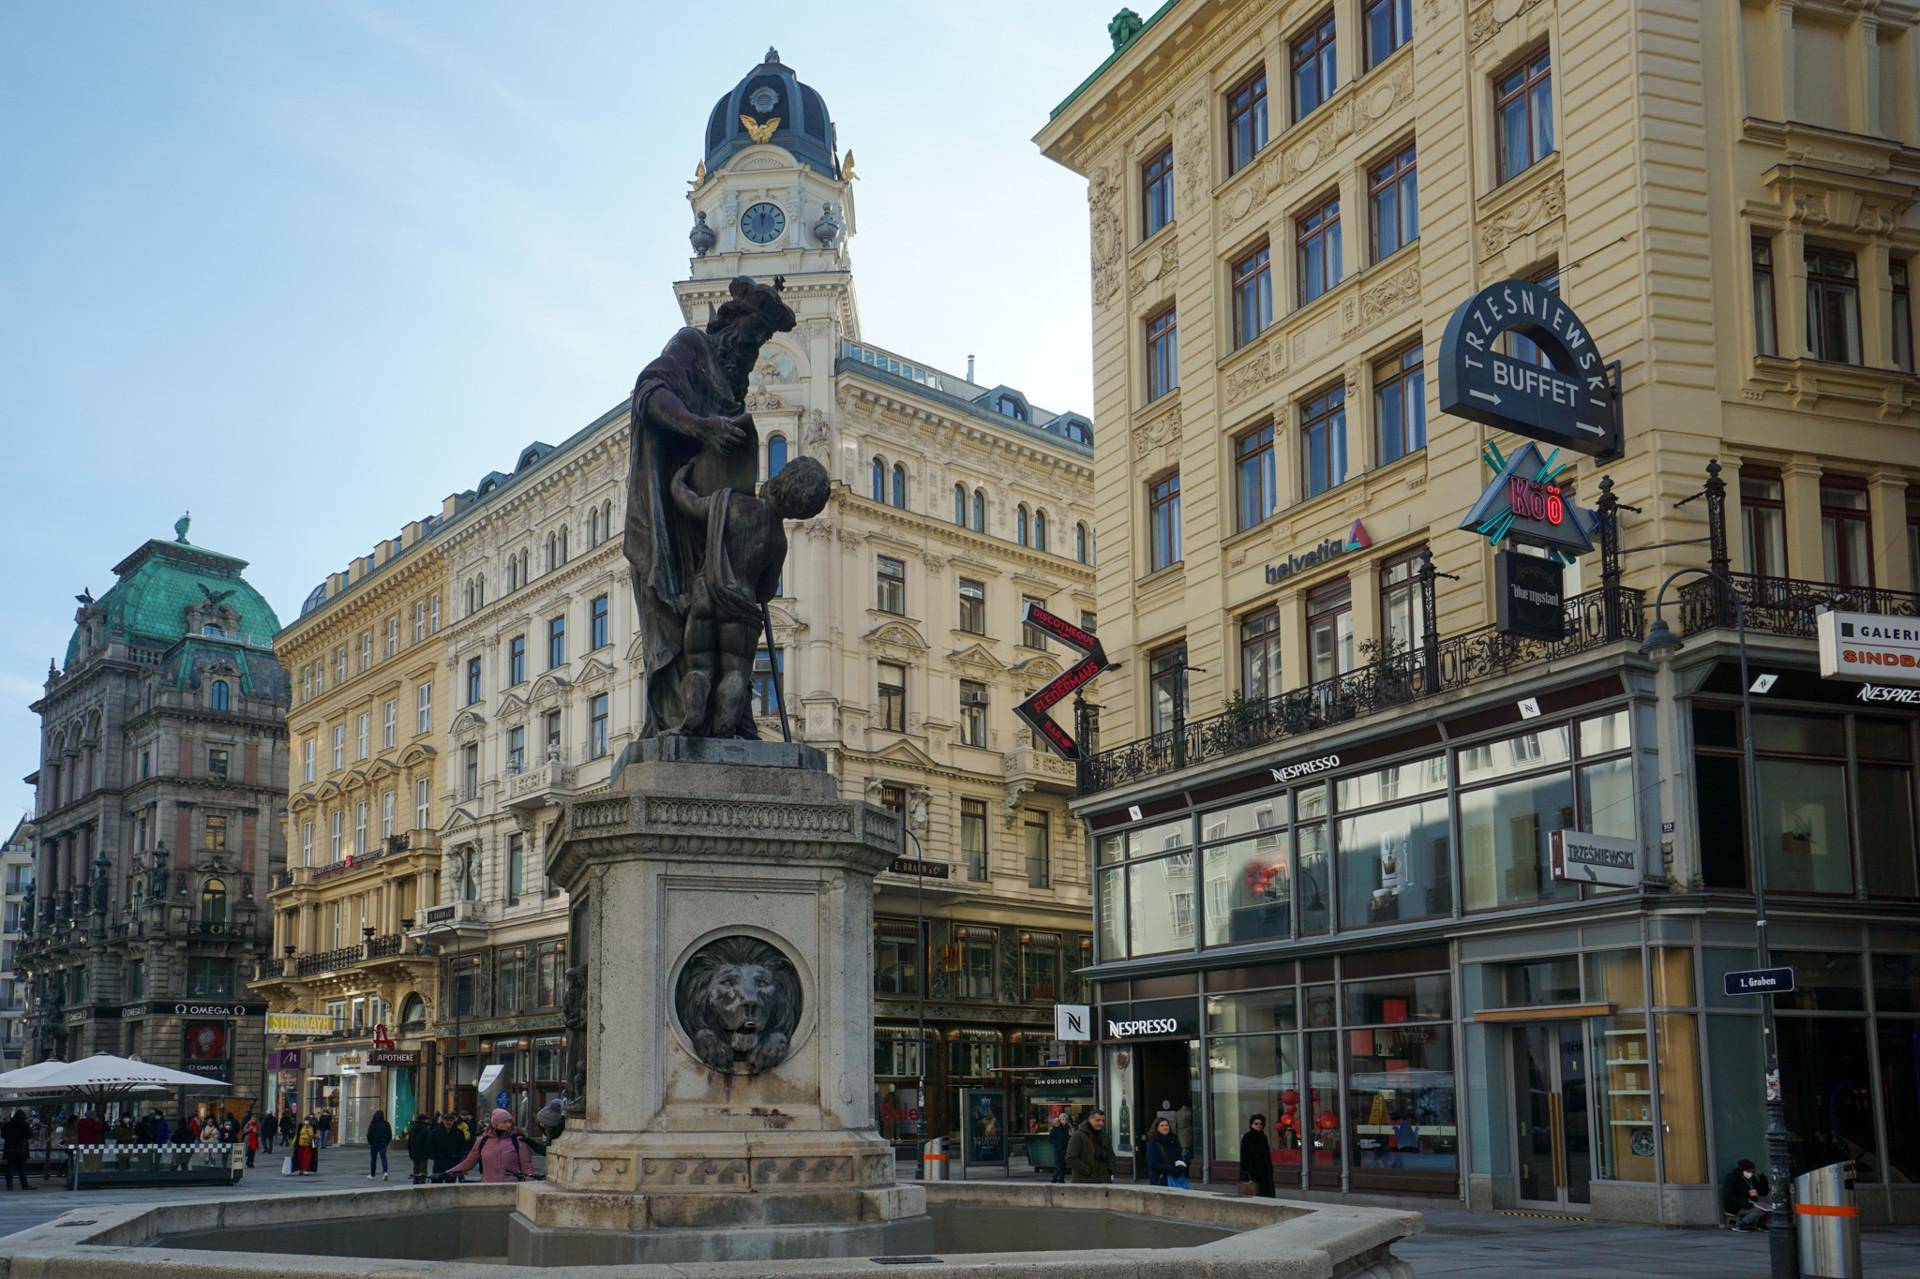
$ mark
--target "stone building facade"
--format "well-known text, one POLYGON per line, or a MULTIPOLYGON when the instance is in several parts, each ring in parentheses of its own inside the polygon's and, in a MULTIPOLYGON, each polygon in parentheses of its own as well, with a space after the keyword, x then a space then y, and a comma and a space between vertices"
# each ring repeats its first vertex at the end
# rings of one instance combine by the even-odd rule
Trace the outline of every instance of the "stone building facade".
POLYGON ((272 938, 266 897, 286 858, 276 813, 286 790, 288 680, 272 653, 275 613, 243 578, 244 560, 187 543, 183 518, 172 541, 151 539, 115 567, 116 583, 98 599, 83 590, 65 661, 50 666, 45 692, 33 707, 43 726, 34 828, 38 847, 31 927, 19 950, 19 973, 29 985, 28 1057, 72 1059, 100 1051, 129 1055, 231 1082, 232 1088, 183 1093, 183 1104, 247 1111, 262 1097, 264 1006, 247 999, 246 978, 272 938))
MULTIPOLYGON (((1075 809, 1096 834, 1097 998, 1109 1024, 1170 1026, 1150 1043, 1109 1037, 1101 1087, 1134 1130, 1170 1094, 1190 1102, 1204 1171, 1232 1180, 1247 1113, 1281 1114, 1282 1180, 1332 1192, 1422 1194, 1625 1218, 1713 1221, 1713 1185, 1761 1129, 1756 1005, 1719 997, 1721 972, 1754 963, 1754 878, 1768 876, 1774 950, 1843 995, 1802 994, 1779 1004, 1796 1164, 1854 1158, 1868 1214, 1912 1219, 1916 953, 1914 707, 1904 693, 1817 675, 1815 614, 1827 608, 1908 618, 1920 609, 1920 382, 1914 378, 1910 278, 1920 243, 1920 15, 1903 6, 1374 0, 1187 0, 1115 25, 1115 52, 1053 112, 1037 143, 1089 181, 1101 635, 1122 669, 1099 680, 1104 738, 1075 809), (1497 633, 1493 547, 1462 521, 1518 438, 1439 411, 1440 340, 1457 306, 1506 279, 1538 283, 1618 375, 1625 453, 1608 464, 1562 449, 1559 492, 1619 536, 1565 570, 1566 638, 1546 643, 1497 633), (1558 828, 1629 842, 1639 873, 1612 892, 1554 877, 1547 846, 1558 828), (1758 777, 1742 778, 1740 632, 1762 671, 1758 777), (1660 609, 1686 645, 1671 661, 1638 651, 1660 609)), ((1517 333, 1493 349, 1524 367, 1550 361, 1517 333)))
POLYGON ((24 1063, 26 987, 15 971, 29 916, 35 854, 32 822, 24 816, 0 848, 0 888, 5 915, 4 927, 0 927, 0 1069, 12 1069, 24 1063))
POLYGON ((291 760, 284 799, 288 863, 271 890, 273 948, 254 972, 253 989, 276 1013, 319 1015, 296 1033, 271 1036, 277 1102, 305 1112, 324 1106, 336 1112, 339 1136, 357 1141, 374 1109, 408 1117, 431 1102, 435 1046, 428 1027, 440 1004, 436 965, 410 934, 422 915, 439 901, 442 745, 451 701, 445 664, 446 572, 436 534, 459 504, 451 498, 441 513, 408 524, 317 586, 273 643, 291 682, 293 701, 288 717, 291 760))

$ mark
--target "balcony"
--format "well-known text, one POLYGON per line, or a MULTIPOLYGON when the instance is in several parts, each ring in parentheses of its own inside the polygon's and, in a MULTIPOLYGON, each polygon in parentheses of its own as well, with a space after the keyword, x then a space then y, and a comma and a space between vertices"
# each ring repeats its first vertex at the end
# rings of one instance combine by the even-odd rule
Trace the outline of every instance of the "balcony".
POLYGON ((282 976, 290 967, 293 975, 303 977, 319 975, 350 969, 364 962, 406 955, 408 938, 405 934, 395 933, 367 939, 359 944, 298 956, 288 961, 268 960, 262 967, 262 976, 282 976))
POLYGON ((556 804, 574 795, 574 769, 555 758, 550 758, 507 776, 505 800, 507 808, 534 811, 556 804))
POLYGON ((1817 638, 1817 614, 1829 610, 1920 617, 1920 595, 1915 593, 1810 580, 1729 573, 1723 581, 1695 577, 1676 588, 1682 635, 1720 628, 1734 629, 1738 621, 1734 597, 1745 611, 1748 632, 1807 639, 1817 638))
POLYGON ((1072 764, 1046 748, 1034 746, 1029 742, 1006 754, 1005 779, 1009 786, 1018 786, 1025 790, 1071 794, 1074 786, 1074 770, 1072 764))

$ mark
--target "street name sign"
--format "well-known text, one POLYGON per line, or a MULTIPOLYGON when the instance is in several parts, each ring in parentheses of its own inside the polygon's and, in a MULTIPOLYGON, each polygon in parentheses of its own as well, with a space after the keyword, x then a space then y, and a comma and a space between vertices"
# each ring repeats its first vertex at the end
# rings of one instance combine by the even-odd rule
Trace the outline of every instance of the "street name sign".
POLYGON ((1460 303, 1444 330, 1440 357, 1439 410, 1605 460, 1619 456, 1622 450, 1617 387, 1586 326, 1554 292, 1534 281, 1511 279, 1491 284, 1460 303), (1548 367, 1513 357, 1500 349, 1502 336, 1511 332, 1526 337, 1548 362, 1548 367))
POLYGON ((1793 992, 1796 988, 1796 969, 1789 967, 1726 972, 1723 979, 1724 994, 1728 996, 1755 995, 1767 995, 1793 992))
POLYGON ((1096 676, 1111 666, 1098 639, 1090 632, 1059 617, 1035 602, 1027 601, 1023 610, 1023 623, 1083 653, 1083 657, 1016 706, 1015 713, 1063 758, 1077 762, 1080 757, 1079 742, 1050 716, 1051 708, 1085 687, 1096 676))

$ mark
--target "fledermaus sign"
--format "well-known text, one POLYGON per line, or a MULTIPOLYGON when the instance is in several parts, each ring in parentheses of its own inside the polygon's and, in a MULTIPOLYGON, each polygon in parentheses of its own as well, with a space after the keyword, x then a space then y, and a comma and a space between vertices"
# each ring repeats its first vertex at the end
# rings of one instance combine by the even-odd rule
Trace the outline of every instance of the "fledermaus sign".
POLYGON ((1439 410, 1606 460, 1621 454, 1621 431, 1616 384, 1583 322, 1552 292, 1535 282, 1512 279, 1489 285, 1460 304, 1445 328, 1440 355, 1439 410), (1500 336, 1515 332, 1529 339, 1548 360, 1550 367, 1514 358, 1497 349, 1500 336))

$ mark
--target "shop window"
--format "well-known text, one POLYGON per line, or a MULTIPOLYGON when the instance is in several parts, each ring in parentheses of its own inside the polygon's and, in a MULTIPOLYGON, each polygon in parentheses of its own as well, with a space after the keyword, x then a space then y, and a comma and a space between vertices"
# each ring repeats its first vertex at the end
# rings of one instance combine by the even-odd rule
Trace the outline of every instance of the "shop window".
POLYGON ((1890 1138, 1887 1156, 1888 1180, 1910 1185, 1920 1181, 1920 1147, 1910 1137, 1920 1131, 1920 1021, 1888 1019, 1878 1022, 1879 1070, 1886 1131, 1890 1138))
MULTIPOLYGON (((1755 788, 1758 796, 1759 818, 1758 842, 1767 867, 1767 886, 1772 891, 1846 894, 1854 889, 1844 762, 1760 757, 1756 762, 1755 788)), ((1756 716, 1756 740, 1764 721, 1774 717, 1756 716)))
POLYGON ((1313 1139, 1299 1105, 1299 1036, 1289 1031, 1213 1039, 1207 1044, 1210 1061, 1208 1110, 1211 1116, 1214 1165, 1217 1170, 1223 1161, 1237 1164, 1243 1134, 1248 1132, 1253 1115, 1263 1115, 1276 1185, 1298 1187, 1304 1146, 1313 1139))
MULTIPOLYGON (((1324 821, 1297 825, 1294 834, 1297 917, 1301 936, 1324 934, 1329 930, 1331 911, 1331 862, 1327 842, 1327 827, 1324 821)), ((1306 809, 1301 806, 1298 814, 1304 819, 1306 809)), ((1300 806, 1301 800, 1297 795, 1295 805, 1300 806)), ((1324 788, 1317 788, 1319 794, 1324 795, 1324 788)))
POLYGON ((1517 772, 1566 763, 1570 759, 1571 739, 1567 726, 1527 732, 1497 741, 1462 749, 1457 754, 1457 767, 1461 785, 1503 778, 1517 772))
POLYGON ((1451 863, 1446 802, 1442 799, 1370 812, 1340 820, 1337 837, 1340 859, 1341 927, 1354 928, 1441 915, 1452 910, 1451 863))
POLYGON ((962 1030, 959 1037, 949 1043, 949 1076, 974 1079, 992 1078, 1000 1065, 1000 1041, 995 1032, 971 1032, 962 1030))
POLYGON ((533 995, 536 1006, 540 1008, 553 1008, 558 1006, 565 986, 565 944, 561 939, 538 943, 534 950, 533 995))
POLYGON ((1339 779, 1335 785, 1337 804, 1343 812, 1376 805, 1401 801, 1444 790, 1448 781, 1444 755, 1437 755, 1339 779))
POLYGON ((1566 770, 1560 770, 1463 792, 1459 798, 1465 901, 1468 910, 1487 909, 1544 900, 1577 898, 1578 885, 1549 878, 1549 835, 1555 830, 1575 828, 1572 777, 1566 770))
POLYGON ((1191 851, 1130 865, 1127 871, 1130 908, 1128 919, 1130 953, 1136 956, 1191 948, 1195 942, 1194 871, 1191 851))
POLYGON ((875 1032, 875 1076, 916 1078, 921 1070, 919 1046, 913 1037, 913 1032, 905 1030, 892 1030, 881 1028, 875 1032))
POLYGON ((1347 1128, 1353 1186, 1420 1190, 1424 1183, 1451 1185, 1458 1180, 1458 1144, 1451 1035, 1446 994, 1446 974, 1347 984, 1348 1094, 1347 1128))
POLYGON ((234 961, 228 958, 202 957, 195 956, 188 959, 188 995, 198 998, 231 997, 234 993, 234 961))
POLYGON ((960 968, 956 984, 961 998, 994 999, 997 989, 996 973, 998 935, 996 930, 976 927, 955 928, 956 944, 959 950, 960 968))
MULTIPOLYGON (((916 995, 921 991, 921 947, 915 925, 888 920, 880 920, 875 923, 875 993, 886 995, 916 995)), ((891 1073, 883 1070, 876 1070, 880 1074, 891 1073)))
POLYGON ((1095 922, 1098 957, 1102 963, 1127 956, 1127 929, 1125 923, 1124 866, 1098 871, 1096 878, 1097 905, 1095 922))
POLYGON ((1020 938, 1021 954, 1021 1000, 1032 1003, 1051 1003, 1059 998, 1059 976, 1062 958, 1059 934, 1043 933, 1023 933, 1020 938))
POLYGON ((1869 501, 1864 485, 1843 480, 1826 480, 1820 485, 1822 540, 1825 581, 1846 586, 1872 587, 1873 579, 1869 501))
MULTIPOLYGON (((1794 1176, 1837 1161, 1852 1160, 1860 1182, 1877 1182, 1883 1178, 1871 1097, 1872 1066, 1867 1043, 1868 1021, 1863 1018, 1811 1018, 1783 1016, 1776 1019, 1789 1144, 1789 1167, 1794 1176)), ((1787 962, 1776 953, 1775 963, 1787 962)))

